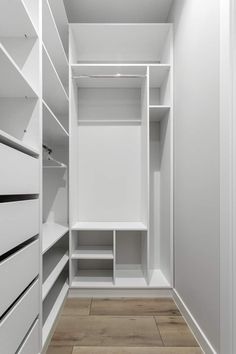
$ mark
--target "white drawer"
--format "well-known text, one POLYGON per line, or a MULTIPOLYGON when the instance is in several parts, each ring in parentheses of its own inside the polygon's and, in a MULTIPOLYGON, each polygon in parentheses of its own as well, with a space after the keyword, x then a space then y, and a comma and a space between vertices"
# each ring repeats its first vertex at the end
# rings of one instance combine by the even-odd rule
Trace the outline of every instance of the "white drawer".
POLYGON ((0 159, 1 163, 0 184, 0 195, 27 194, 35 194, 39 193, 39 160, 37 159, 1 143, 0 144, 0 159))
POLYGON ((20 349, 19 348, 19 352, 16 354, 37 354, 40 352, 39 337, 39 321, 37 320, 30 331, 20 349))
POLYGON ((1 232, 0 243, 0 255, 4 254, 13 248, 30 238, 39 234, 39 199, 32 199, 34 200, 29 200, 6 203, 0 203, 0 228, 1 232))
POLYGON ((3 314, 37 276, 39 273, 39 240, 37 240, 22 249, 12 255, 4 261, 0 263, 0 275, 1 287, 0 316, 4 315, 3 314))
POLYGON ((33 323, 37 317, 39 312, 39 281, 37 280, 21 298, 17 302, 11 310, 3 319, 0 323, 0 347, 1 353, 8 354, 15 354, 16 352, 33 323))

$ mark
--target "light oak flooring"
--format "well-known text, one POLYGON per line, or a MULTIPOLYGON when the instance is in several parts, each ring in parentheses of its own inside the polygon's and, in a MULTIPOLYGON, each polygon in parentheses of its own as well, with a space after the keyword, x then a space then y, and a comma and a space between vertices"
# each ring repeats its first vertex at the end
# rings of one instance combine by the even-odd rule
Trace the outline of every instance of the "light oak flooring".
POLYGON ((202 354, 202 352, 178 309, 172 299, 167 298, 161 299, 132 299, 128 298, 116 299, 81 299, 69 298, 66 303, 58 323, 50 345, 46 354, 202 354))

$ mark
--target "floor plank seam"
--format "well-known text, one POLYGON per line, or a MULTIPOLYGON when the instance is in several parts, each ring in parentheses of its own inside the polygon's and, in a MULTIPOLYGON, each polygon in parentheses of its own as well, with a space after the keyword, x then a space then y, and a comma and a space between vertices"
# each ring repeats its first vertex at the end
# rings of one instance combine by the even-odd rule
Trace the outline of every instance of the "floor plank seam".
POLYGON ((155 316, 152 316, 154 319, 156 326, 158 332, 162 342, 162 346, 165 347, 164 341, 161 334, 160 329, 159 329, 157 321, 155 316))

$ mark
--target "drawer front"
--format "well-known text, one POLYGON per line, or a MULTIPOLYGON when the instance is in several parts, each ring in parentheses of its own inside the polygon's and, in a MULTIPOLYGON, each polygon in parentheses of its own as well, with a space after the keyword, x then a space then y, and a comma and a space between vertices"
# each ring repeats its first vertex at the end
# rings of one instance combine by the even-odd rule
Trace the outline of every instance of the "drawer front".
POLYGON ((1 163, 0 184, 0 195, 27 194, 39 194, 39 160, 1 143, 0 144, 0 159, 1 163))
POLYGON ((18 354, 37 354, 40 352, 39 337, 39 321, 37 320, 27 336, 24 342, 19 350, 18 354))
POLYGON ((37 317, 39 312, 39 281, 37 280, 21 298, 17 302, 11 310, 3 319, 0 323, 0 343, 1 353, 8 354, 15 354, 30 328, 37 317))
POLYGON ((0 240, 0 255, 4 254, 13 248, 30 238, 39 234, 39 199, 30 200, 6 203, 0 203, 0 231, 1 235, 0 240))
POLYGON ((39 240, 37 240, 32 243, 28 245, 11 256, 2 262, 0 264, 1 293, 0 310, 0 316, 4 315, 3 314, 37 276, 39 273, 39 240))

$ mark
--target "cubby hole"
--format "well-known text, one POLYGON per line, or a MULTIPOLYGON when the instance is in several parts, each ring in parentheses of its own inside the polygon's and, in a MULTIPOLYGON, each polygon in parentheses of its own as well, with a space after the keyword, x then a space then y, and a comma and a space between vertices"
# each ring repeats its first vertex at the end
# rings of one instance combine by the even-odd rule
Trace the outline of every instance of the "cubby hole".
POLYGON ((116 247, 115 278, 115 282, 117 286, 124 287, 143 287, 147 286, 146 280, 147 264, 147 232, 131 231, 116 231, 116 247))
POLYGON ((72 287, 94 287, 98 286, 102 288, 103 287, 113 287, 113 260, 89 260, 85 259, 81 260, 73 259, 72 262, 72 287))
POLYGON ((113 231, 72 231, 72 259, 114 259, 113 246, 113 231))
POLYGON ((167 66, 150 66, 149 69, 150 95, 149 93, 149 105, 152 106, 169 106, 171 102, 170 103, 171 98, 170 85, 171 82, 170 77, 170 68, 167 64, 167 66))

